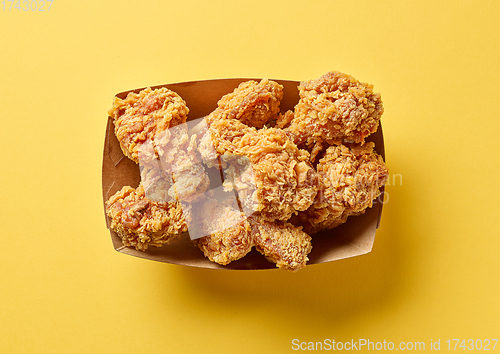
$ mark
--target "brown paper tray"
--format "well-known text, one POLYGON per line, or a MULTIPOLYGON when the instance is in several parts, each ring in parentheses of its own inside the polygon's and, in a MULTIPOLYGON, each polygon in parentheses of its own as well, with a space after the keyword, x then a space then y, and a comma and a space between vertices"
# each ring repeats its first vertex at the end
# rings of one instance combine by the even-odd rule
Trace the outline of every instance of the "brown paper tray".
MULTIPOLYGON (((371 252, 381 215, 383 203, 375 201, 373 207, 367 210, 364 215, 350 217, 346 223, 332 230, 324 231, 313 236, 312 244, 313 248, 309 256, 309 265, 333 261, 365 254, 371 252)), ((124 246, 116 233, 110 229, 111 238, 115 250, 126 254, 161 262, 206 268, 223 269, 276 269, 275 264, 268 261, 254 249, 242 259, 225 266, 210 262, 197 247, 195 247, 186 234, 182 240, 172 245, 165 245, 161 248, 151 247, 145 252, 124 246)), ((102 182, 103 202, 126 185, 137 187, 140 181, 139 166, 123 155, 115 135, 112 119, 108 117, 104 147, 102 173, 102 182)), ((156 86, 151 88, 167 87, 177 93, 185 100, 190 111, 188 117, 188 121, 206 116, 216 108, 218 100, 224 95, 233 91, 242 81, 261 79, 241 79, 221 79, 178 83, 156 86)), ((273 80, 284 86, 284 95, 280 106, 282 112, 294 108, 299 99, 297 88, 299 81, 273 80)), ((375 142, 375 150, 385 158, 382 126, 366 140, 375 142)), ((130 91, 139 92, 143 88, 119 93, 116 97, 125 98, 130 91)), ((106 222, 109 230, 110 221, 106 215, 106 222)))

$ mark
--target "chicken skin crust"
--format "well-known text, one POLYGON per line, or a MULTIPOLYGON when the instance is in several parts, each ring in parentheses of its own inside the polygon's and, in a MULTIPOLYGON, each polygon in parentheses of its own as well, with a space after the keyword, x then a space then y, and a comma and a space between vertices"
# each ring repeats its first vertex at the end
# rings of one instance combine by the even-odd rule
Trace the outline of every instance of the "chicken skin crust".
POLYGON ((299 147, 308 149, 312 153, 310 158, 314 159, 320 150, 320 145, 324 142, 329 144, 346 142, 363 143, 366 136, 376 131, 383 111, 383 106, 380 94, 373 92, 373 85, 360 82, 352 76, 338 72, 332 71, 317 79, 301 82, 298 87, 300 99, 294 110, 294 116, 292 120, 289 116, 281 122, 281 127, 288 125, 285 129, 299 147))
POLYGON ((151 142, 156 154, 156 141, 158 137, 163 137, 165 131, 172 127, 186 122, 187 116, 189 111, 184 100, 176 93, 166 88, 153 89, 147 88, 138 93, 130 92, 124 100, 117 97, 114 98, 112 108, 108 111, 108 115, 112 118, 115 126, 115 134, 125 155, 137 163, 139 162, 139 152, 141 145, 147 141, 151 142))
POLYGON ((293 220, 300 220, 298 224, 303 225, 306 232, 313 234, 323 229, 331 229, 347 221, 348 216, 363 214, 367 208, 372 208, 374 200, 380 196, 382 186, 386 183, 388 176, 388 170, 381 156, 373 150, 374 144, 370 142, 363 145, 356 144, 333 146, 328 148, 323 158, 319 162, 316 168, 321 182, 321 187, 313 205, 306 211, 300 214, 293 220))
POLYGON ((136 190, 129 186, 125 186, 111 197, 106 203, 106 213, 111 222, 110 225, 111 229, 115 231, 122 240, 123 244, 128 247, 133 247, 138 250, 144 251, 150 246, 160 247, 164 244, 169 244, 175 241, 181 237, 182 232, 187 231, 186 219, 190 220, 191 218, 189 209, 183 208, 179 202, 167 203, 158 203, 147 199, 141 183, 136 190))

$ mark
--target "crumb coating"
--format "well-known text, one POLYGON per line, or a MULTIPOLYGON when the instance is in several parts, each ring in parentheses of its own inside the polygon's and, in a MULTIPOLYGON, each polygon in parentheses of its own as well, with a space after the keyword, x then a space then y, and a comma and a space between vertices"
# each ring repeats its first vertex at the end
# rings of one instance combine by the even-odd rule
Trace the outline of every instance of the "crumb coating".
POLYGON ((110 220, 110 226, 119 236, 125 246, 132 247, 144 251, 150 246, 160 247, 164 244, 169 244, 181 237, 181 233, 187 231, 186 219, 190 219, 189 210, 184 210, 179 202, 167 203, 159 203, 151 201, 146 197, 141 183, 137 189, 135 189, 129 186, 125 186, 111 197, 106 203, 106 213, 110 220))

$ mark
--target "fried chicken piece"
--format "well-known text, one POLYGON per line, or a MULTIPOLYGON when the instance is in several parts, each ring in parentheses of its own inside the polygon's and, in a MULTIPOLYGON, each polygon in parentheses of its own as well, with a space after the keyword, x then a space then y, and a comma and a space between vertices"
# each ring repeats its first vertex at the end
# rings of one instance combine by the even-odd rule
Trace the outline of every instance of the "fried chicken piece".
POLYGON ((180 238, 182 233, 187 231, 187 227, 186 220, 191 220, 190 210, 182 207, 180 203, 160 203, 154 202, 146 198, 142 184, 139 184, 137 190, 129 186, 125 186, 111 197, 106 203, 106 212, 111 222, 110 226, 119 236, 125 246, 134 247, 138 250, 144 251, 150 246, 160 247, 164 244, 169 244, 180 238))
POLYGON ((125 155, 140 165, 141 176, 148 198, 161 202, 169 202, 177 200, 191 200, 207 189, 210 182, 203 167, 200 162, 196 160, 196 141, 189 134, 185 123, 188 111, 185 103, 179 95, 172 91, 165 88, 154 89, 146 88, 138 93, 130 92, 124 100, 115 97, 113 106, 108 113, 114 120, 116 136, 125 155))
POLYGON ((263 79, 258 83, 255 81, 247 81, 240 84, 233 92, 223 96, 218 102, 218 107, 207 119, 209 124, 215 119, 236 119, 251 127, 261 128, 270 120, 276 117, 280 111, 279 105, 283 95, 283 86, 273 81, 267 79, 263 79))
POLYGON ((232 119, 219 119, 213 121, 202 141, 201 146, 210 147, 200 149, 203 157, 203 151, 214 151, 204 158, 209 160, 215 156, 220 156, 224 164, 224 156, 229 155, 232 160, 225 172, 230 183, 224 183, 227 190, 231 190, 233 185, 244 208, 247 215, 256 212, 268 220, 288 220, 296 211, 305 210, 312 204, 318 189, 316 174, 308 161, 309 157, 307 151, 299 149, 282 130, 274 128, 263 128, 258 130, 247 126, 239 121, 232 119))
POLYGON ((323 158, 318 161, 317 170, 322 186, 313 205, 305 212, 298 214, 299 222, 309 234, 313 234, 322 229, 331 229, 345 222, 349 216, 363 214, 367 208, 371 208, 375 199, 379 197, 381 193, 380 188, 386 183, 388 176, 388 170, 381 156, 373 150, 374 144, 370 142, 363 145, 356 144, 333 146, 328 148, 323 158))
POLYGON ((250 218, 256 249, 269 260, 275 263, 278 268, 296 271, 304 267, 308 260, 308 255, 312 249, 311 238, 301 227, 297 227, 288 222, 272 222, 264 220, 258 217, 250 218))
POLYGON ((112 107, 108 113, 113 120, 115 127, 115 133, 124 154, 138 164, 138 151, 144 142, 149 141, 153 144, 153 149, 157 155, 156 140, 167 130, 172 127, 185 122, 189 111, 184 100, 176 93, 166 88, 161 88, 153 90, 149 87, 137 93, 131 92, 123 100, 115 96, 112 107))
POLYGON ((210 180, 203 166, 197 157, 197 153, 196 136, 189 136, 186 124, 182 124, 173 127, 160 133, 156 138, 156 154, 152 143, 147 142, 143 143, 139 150, 139 161, 141 172, 141 179, 143 182, 147 197, 153 200, 165 202, 170 201, 177 201, 188 202, 193 200, 201 195, 207 190, 210 184, 210 180), (155 158, 158 153, 159 158, 155 158))
POLYGON ((383 107, 380 94, 373 92, 373 85, 362 83, 349 75, 334 71, 326 74, 317 79, 301 82, 298 87, 300 99, 294 110, 294 118, 286 130, 299 147, 309 149, 313 161, 320 150, 320 146, 324 140, 330 144, 339 144, 345 142, 363 143, 366 136, 376 131, 383 111, 383 107))
POLYGON ((209 127, 214 121, 228 119, 233 119, 244 123, 237 126, 240 131, 226 129, 225 136, 230 141, 233 137, 241 136, 250 131, 255 131, 250 128, 262 128, 266 123, 275 118, 280 114, 279 104, 283 96, 283 86, 273 81, 267 79, 263 79, 258 83, 252 80, 243 82, 232 92, 223 96, 218 102, 217 108, 191 130, 200 138, 199 148, 200 152, 204 157, 204 161, 209 167, 213 167, 218 164, 217 157, 217 153, 214 148, 213 142, 210 136, 206 134, 209 127))
POLYGON ((244 214, 239 210, 237 205, 231 205, 220 203, 216 199, 212 199, 207 201, 199 211, 199 218, 202 224, 202 229, 207 236, 202 237, 195 240, 195 244, 203 251, 204 255, 212 261, 219 264, 226 265, 245 256, 253 248, 253 237, 251 231, 250 225, 244 214))

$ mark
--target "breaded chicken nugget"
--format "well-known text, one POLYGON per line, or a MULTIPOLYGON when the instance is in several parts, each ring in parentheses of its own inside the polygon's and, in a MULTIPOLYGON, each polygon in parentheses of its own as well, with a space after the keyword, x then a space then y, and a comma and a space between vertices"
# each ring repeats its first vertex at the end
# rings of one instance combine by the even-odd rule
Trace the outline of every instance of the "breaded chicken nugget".
POLYGON ((141 146, 144 142, 149 141, 153 144, 153 148, 156 154, 156 140, 167 130, 172 127, 185 122, 189 111, 183 99, 176 93, 166 88, 161 88, 153 90, 149 87, 137 93, 131 92, 123 100, 115 96, 112 107, 108 113, 113 120, 115 127, 115 133, 124 154, 138 164, 138 152, 141 146))
MULTIPOLYGON (((235 187, 238 196, 245 209, 251 213, 256 212, 268 220, 287 220, 298 211, 307 209, 312 203, 318 190, 316 173, 308 161, 310 155, 304 150, 299 149, 282 130, 274 128, 255 129, 247 126, 239 121, 232 119, 219 119, 212 122, 201 145, 210 145, 218 156, 224 161, 224 156, 231 155, 233 164, 227 169, 227 176, 235 187), (241 164, 235 156, 240 156, 241 164)), ((224 185, 230 190, 229 184, 224 185)))
POLYGON ((388 170, 381 156, 373 150, 374 144, 370 142, 363 145, 356 144, 333 146, 328 148, 323 158, 319 162, 316 168, 321 181, 321 189, 311 207, 305 213, 299 213, 300 224, 304 225, 304 229, 311 234, 323 229, 331 229, 345 222, 349 216, 363 214, 367 208, 371 208, 375 199, 379 197, 381 193, 380 189, 386 183, 388 176, 388 170))
POLYGON ((261 128, 270 120, 276 117, 280 111, 279 105, 283 95, 283 87, 274 81, 263 79, 258 83, 255 81, 247 81, 242 83, 232 92, 222 97, 218 102, 218 107, 208 118, 209 123, 214 119, 236 119, 247 125, 252 127, 261 128))
POLYGON ((182 208, 181 204, 177 202, 169 203, 158 203, 147 199, 141 183, 136 190, 129 186, 125 186, 110 198, 106 203, 106 212, 111 222, 110 226, 118 235, 121 238, 124 245, 134 247, 138 250, 145 250, 150 246, 160 247, 164 244, 169 244, 181 237, 181 233, 187 231, 187 226, 186 221, 191 219, 190 211, 186 208, 182 208))
POLYGON ((219 264, 226 265, 245 256, 253 248, 253 238, 249 222, 243 213, 239 210, 237 205, 231 205, 220 203, 217 200, 213 199, 203 203, 201 210, 197 210, 199 219, 202 224, 202 229, 207 236, 202 237, 195 240, 195 244, 203 251, 204 255, 212 261, 219 264))
MULTIPOLYGON (((317 79, 301 82, 298 88, 300 99, 294 110, 294 117, 286 129, 296 144, 302 148, 306 148, 310 151, 315 150, 315 154, 311 156, 313 160, 319 151, 318 145, 325 141, 331 144, 345 142, 363 143, 366 136, 376 131, 383 111, 383 107, 380 94, 374 93, 372 85, 360 82, 352 76, 333 71, 326 74, 317 79)), ((289 116, 282 125, 286 125, 289 120, 289 116)))

